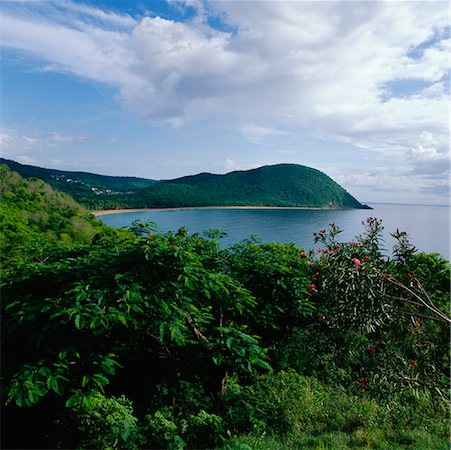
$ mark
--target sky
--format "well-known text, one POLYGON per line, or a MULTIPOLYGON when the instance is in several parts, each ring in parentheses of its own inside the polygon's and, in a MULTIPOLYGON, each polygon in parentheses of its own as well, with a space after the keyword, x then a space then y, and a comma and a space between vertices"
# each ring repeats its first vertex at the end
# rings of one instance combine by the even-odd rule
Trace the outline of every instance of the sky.
POLYGON ((358 0, 338 1, 228 0, 218 1, 196 0, 142 1, 1 0, 0 7, 1 73, 0 156, 40 167, 157 179, 169 179, 202 172, 223 173, 280 163, 294 163, 314 167, 326 173, 362 202, 449 204, 449 131, 450 7, 448 1, 358 0))

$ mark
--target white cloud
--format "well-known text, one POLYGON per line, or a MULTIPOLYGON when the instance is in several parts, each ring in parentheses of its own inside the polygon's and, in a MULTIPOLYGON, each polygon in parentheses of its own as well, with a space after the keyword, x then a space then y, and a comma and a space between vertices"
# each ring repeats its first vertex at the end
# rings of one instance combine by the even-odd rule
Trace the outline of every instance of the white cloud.
POLYGON ((41 131, 35 131, 31 136, 23 133, 19 130, 11 128, 0 129, 0 146, 1 156, 7 158, 14 158, 18 160, 22 158, 23 163, 29 157, 25 153, 41 152, 47 150, 60 148, 70 144, 83 142, 87 140, 87 136, 83 134, 74 134, 63 131, 54 131, 50 133, 45 133, 41 131))
MULTIPOLYGON (((179 127, 193 120, 213 117, 238 129, 247 139, 256 142, 279 135, 278 128, 303 128, 325 139, 340 140, 364 149, 377 150, 397 164, 407 164, 413 172, 419 171, 422 162, 434 162, 443 183, 448 161, 448 97, 446 76, 449 68, 448 6, 446 2, 377 1, 320 1, 202 2, 198 0, 176 0, 170 3, 181 8, 194 8, 198 15, 189 21, 178 22, 157 17, 134 18, 128 15, 107 12, 69 1, 59 4, 52 2, 26 3, 26 8, 11 4, 3 5, 2 40, 5 47, 22 51, 40 60, 48 70, 56 70, 115 86, 118 92, 118 99, 125 107, 149 122, 166 122, 179 127), (409 96, 387 91, 387 83, 413 80, 422 80, 423 86, 409 96), (209 25, 212 16, 223 21, 231 31, 222 31, 209 25)), ((408 179, 399 178, 406 186, 410 186, 408 179)))
POLYGON ((85 134, 80 135, 76 135, 63 131, 53 131, 50 135, 46 140, 46 144, 50 146, 55 147, 76 142, 82 142, 86 141, 87 137, 85 134))
POLYGON ((228 157, 225 161, 224 166, 226 172, 234 171, 236 170, 240 170, 240 166, 236 161, 229 158, 228 157))
POLYGON ((448 156, 447 152, 443 151, 443 146, 440 146, 439 143, 432 133, 424 131, 420 135, 419 142, 414 145, 407 153, 407 157, 415 161, 423 162, 428 161, 447 160, 448 156))
POLYGON ((241 127, 240 131, 243 136, 250 141, 254 143, 260 143, 265 140, 272 137, 284 134, 287 134, 272 127, 265 127, 252 124, 248 124, 241 127))

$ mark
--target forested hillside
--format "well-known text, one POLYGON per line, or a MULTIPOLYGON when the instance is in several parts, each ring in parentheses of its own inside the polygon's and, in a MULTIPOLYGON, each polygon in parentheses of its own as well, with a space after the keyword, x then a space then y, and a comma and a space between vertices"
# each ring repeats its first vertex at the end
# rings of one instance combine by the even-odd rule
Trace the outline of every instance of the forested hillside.
POLYGON ((360 203, 330 178, 320 171, 303 166, 292 164, 279 164, 246 171, 237 171, 222 175, 215 175, 206 173, 177 179, 159 183, 150 188, 140 191, 145 204, 161 207, 171 202, 173 206, 211 206, 230 205, 304 207, 329 208, 363 208, 360 203))
POLYGON ((96 220, 94 216, 82 206, 77 203, 67 194, 53 190, 53 188, 39 179, 32 178, 24 179, 17 173, 12 171, 5 165, 0 165, 0 260, 16 258, 20 259, 27 251, 31 251, 40 241, 49 245, 90 243, 95 235, 106 228, 100 221, 96 220))
POLYGON ((135 223, 129 231, 117 231, 103 226, 68 197, 38 180, 26 180, 2 167, 2 242, 1 292, 2 448, 165 449, 203 448, 280 450, 306 448, 378 448, 443 449, 448 447, 449 421, 449 263, 437 254, 417 254, 403 231, 393 233, 398 242, 390 256, 381 251, 381 222, 370 217, 361 236, 350 242, 340 242, 340 229, 334 224, 314 237, 322 245, 318 252, 303 250, 292 244, 263 243, 254 238, 228 248, 220 248, 221 231, 209 230, 205 237, 188 234, 185 228, 172 233, 160 233, 153 223, 135 223))
POLYGON ((13 171, 15 171, 25 178, 38 178, 44 181, 54 188, 70 195, 79 202, 91 209, 95 209, 123 207, 128 195, 135 191, 153 185, 155 181, 142 178, 109 176, 83 172, 64 171, 53 169, 49 169, 28 165, 19 164, 17 162, 0 158, 0 164, 5 164, 13 171))
POLYGON ((125 177, 112 177, 76 172, 66 172, 21 165, 12 161, 3 160, 9 167, 24 176, 41 178, 57 189, 67 193, 90 209, 147 208, 191 207, 202 206, 269 206, 331 208, 360 208, 365 207, 329 177, 318 170, 295 164, 282 164, 263 167, 247 171, 237 171, 222 175, 217 175, 206 173, 159 182, 144 179, 125 177))

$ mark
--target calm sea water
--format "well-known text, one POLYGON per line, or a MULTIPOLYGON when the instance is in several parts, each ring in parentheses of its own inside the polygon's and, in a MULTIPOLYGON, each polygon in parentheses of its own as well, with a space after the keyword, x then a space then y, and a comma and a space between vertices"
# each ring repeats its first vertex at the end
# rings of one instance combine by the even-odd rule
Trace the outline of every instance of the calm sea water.
POLYGON ((113 214, 98 216, 107 224, 114 227, 127 227, 135 220, 153 220, 162 231, 176 230, 185 225, 191 233, 204 231, 210 228, 217 228, 229 233, 222 241, 225 246, 242 241, 252 235, 256 235, 265 241, 284 242, 293 242, 305 249, 314 248, 313 233, 328 227, 329 223, 335 222, 344 232, 340 235, 340 241, 347 241, 363 232, 362 221, 369 217, 376 217, 383 220, 385 239, 385 247, 388 255, 395 240, 389 234, 397 229, 408 232, 411 241, 420 251, 441 253, 445 258, 450 259, 450 208, 445 206, 430 206, 387 204, 370 204, 374 210, 336 210, 312 211, 308 210, 242 209, 198 209, 151 211, 113 214))

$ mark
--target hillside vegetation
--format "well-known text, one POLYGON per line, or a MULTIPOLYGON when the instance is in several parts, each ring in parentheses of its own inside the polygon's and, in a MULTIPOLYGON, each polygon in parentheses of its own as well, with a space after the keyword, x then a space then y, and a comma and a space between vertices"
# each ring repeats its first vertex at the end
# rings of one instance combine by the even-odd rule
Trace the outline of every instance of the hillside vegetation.
POLYGON ((58 171, 22 165, 9 161, 5 161, 12 169, 17 171, 24 177, 32 176, 40 178, 56 188, 69 194, 86 206, 92 209, 193 207, 206 206, 265 206, 331 208, 361 208, 365 207, 329 177, 318 170, 295 164, 282 164, 263 167, 247 171, 237 171, 222 175, 217 175, 206 173, 158 182, 143 179, 122 177, 108 177, 91 174, 58 171))
POLYGON ((65 171, 53 169, 47 169, 29 165, 24 165, 13 161, 0 158, 0 164, 6 164, 11 170, 16 172, 25 178, 38 178, 44 181, 57 190, 69 194, 80 203, 89 208, 93 209, 106 208, 113 208, 123 206, 128 195, 135 191, 152 185, 156 181, 141 178, 129 177, 108 176, 82 172, 65 171))
POLYGON ((229 248, 220 248, 221 231, 209 230, 204 237, 181 230, 160 234, 154 224, 137 222, 126 232, 104 227, 66 195, 58 193, 40 180, 26 180, 2 167, 3 227, 8 232, 2 241, 1 308, 2 448, 158 449, 219 448, 226 450, 323 448, 448 449, 449 421, 449 263, 438 255, 416 254, 403 231, 394 233, 397 242, 392 255, 383 255, 380 244, 382 225, 377 219, 367 219, 363 234, 352 242, 340 242, 340 230, 335 224, 315 235, 321 252, 305 251, 292 244, 262 243, 253 238, 229 248))
POLYGON ((146 204, 154 206, 163 206, 170 202, 175 206, 214 206, 227 205, 304 207, 333 208, 362 208, 361 204, 328 176, 317 170, 295 164, 279 164, 246 171, 238 171, 223 175, 215 175, 206 173, 162 182, 142 191, 141 194, 146 204))
POLYGON ((35 248, 39 241, 44 241, 50 246, 58 243, 71 244, 86 244, 91 242, 95 235, 107 228, 99 221, 85 208, 77 203, 67 194, 56 191, 49 185, 38 179, 32 178, 24 179, 17 173, 12 171, 5 165, 0 165, 0 261, 16 259, 20 260, 23 255, 35 248))

